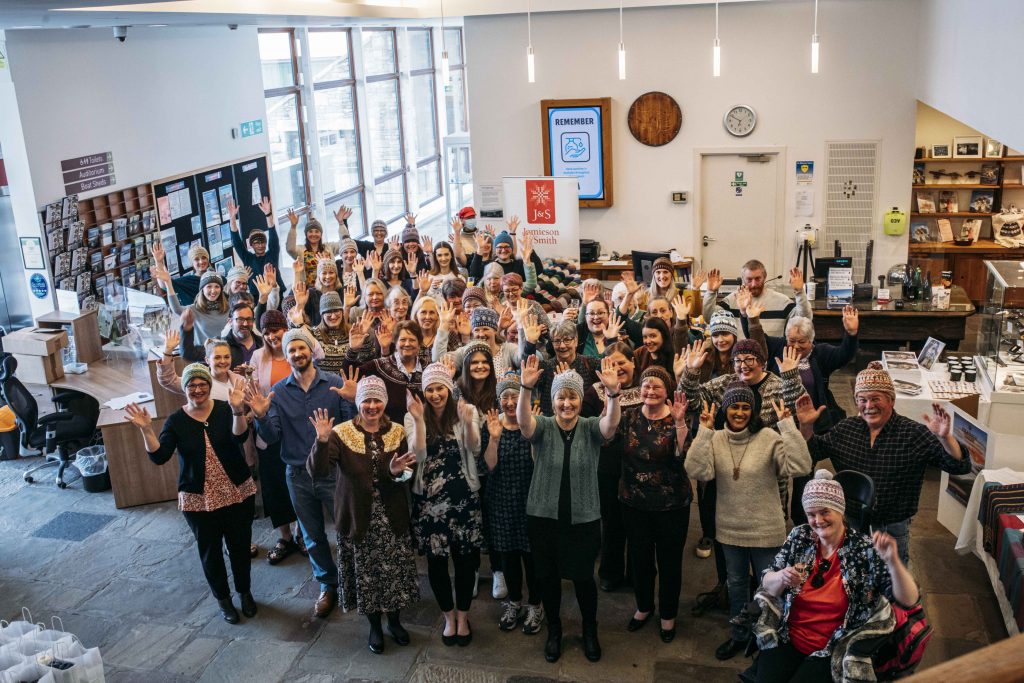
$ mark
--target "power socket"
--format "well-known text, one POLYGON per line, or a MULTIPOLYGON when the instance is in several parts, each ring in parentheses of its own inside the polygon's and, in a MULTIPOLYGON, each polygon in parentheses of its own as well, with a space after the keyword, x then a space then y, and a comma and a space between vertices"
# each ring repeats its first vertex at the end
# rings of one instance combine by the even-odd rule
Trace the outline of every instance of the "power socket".
POLYGON ((689 199, 689 193, 685 191, 673 191, 671 194, 671 201, 676 204, 687 204, 689 199))

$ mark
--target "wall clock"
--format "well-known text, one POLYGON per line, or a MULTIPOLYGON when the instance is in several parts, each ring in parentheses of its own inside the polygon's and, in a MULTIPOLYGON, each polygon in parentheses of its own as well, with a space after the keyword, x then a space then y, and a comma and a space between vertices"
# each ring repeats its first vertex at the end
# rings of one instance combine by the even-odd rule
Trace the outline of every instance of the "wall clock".
POLYGON ((723 124, 726 130, 732 135, 738 137, 743 137, 749 135, 755 128, 757 121, 757 116, 752 107, 745 105, 736 105, 729 110, 725 115, 723 119, 723 124))
POLYGON ((672 141, 678 135, 682 122, 682 113, 680 107, 672 97, 662 92, 653 91, 644 94, 637 98, 630 107, 627 119, 628 126, 635 139, 648 146, 660 146, 672 141))

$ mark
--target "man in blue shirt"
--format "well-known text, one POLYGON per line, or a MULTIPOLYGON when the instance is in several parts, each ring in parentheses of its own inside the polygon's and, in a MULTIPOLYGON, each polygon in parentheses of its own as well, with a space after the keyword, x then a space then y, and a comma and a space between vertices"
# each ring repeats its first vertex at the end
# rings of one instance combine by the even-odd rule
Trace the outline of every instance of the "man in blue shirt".
POLYGON ((335 475, 315 481, 306 470, 306 462, 316 440, 316 433, 309 419, 316 407, 326 409, 337 425, 355 416, 354 404, 356 381, 344 381, 338 374, 320 372, 313 364, 313 350, 317 343, 305 328, 290 329, 284 336, 282 342, 292 373, 276 383, 268 395, 251 383, 247 389, 247 402, 255 414, 258 433, 267 444, 281 441, 280 455, 287 467, 286 480, 289 492, 302 532, 314 576, 320 584, 321 592, 315 604, 314 615, 325 619, 337 603, 339 574, 326 533, 323 509, 334 510, 335 475))

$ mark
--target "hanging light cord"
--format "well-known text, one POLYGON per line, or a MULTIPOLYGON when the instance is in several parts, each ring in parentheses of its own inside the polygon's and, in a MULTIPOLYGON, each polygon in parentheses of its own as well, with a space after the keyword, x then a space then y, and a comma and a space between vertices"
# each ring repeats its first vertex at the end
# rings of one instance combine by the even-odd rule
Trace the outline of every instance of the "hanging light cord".
POLYGON ((528 46, 532 48, 532 33, 531 10, 531 4, 530 0, 528 0, 528 46))
POLYGON ((715 34, 716 42, 719 38, 719 4, 718 0, 716 0, 715 5, 715 28, 716 26, 715 34))
POLYGON ((814 35, 817 36, 818 32, 817 27, 818 29, 818 0, 815 0, 814 11, 814 35))
POLYGON ((442 50, 446 52, 446 41, 444 29, 444 17, 443 0, 440 0, 441 21, 442 39, 442 50))
POLYGON ((620 40, 620 46, 623 42, 623 11, 622 0, 620 0, 619 15, 620 40))

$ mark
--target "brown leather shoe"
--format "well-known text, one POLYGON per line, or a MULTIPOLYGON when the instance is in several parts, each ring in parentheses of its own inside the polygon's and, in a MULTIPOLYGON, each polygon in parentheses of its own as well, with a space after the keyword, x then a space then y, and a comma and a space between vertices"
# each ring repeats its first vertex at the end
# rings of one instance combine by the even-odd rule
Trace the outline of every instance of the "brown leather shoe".
POLYGON ((314 611, 314 616, 318 618, 326 618, 338 603, 338 594, 336 590, 327 590, 321 592, 315 604, 314 611))

